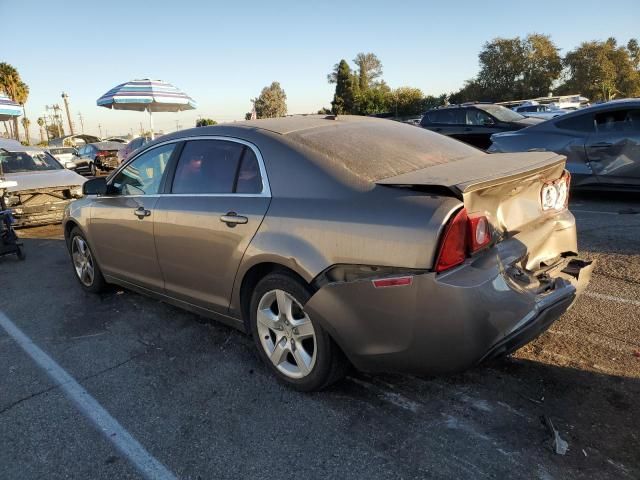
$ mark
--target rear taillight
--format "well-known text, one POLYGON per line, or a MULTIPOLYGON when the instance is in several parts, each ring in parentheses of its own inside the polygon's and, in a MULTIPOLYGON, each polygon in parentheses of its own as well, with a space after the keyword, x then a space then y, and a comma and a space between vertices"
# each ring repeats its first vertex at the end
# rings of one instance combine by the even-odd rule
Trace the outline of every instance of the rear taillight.
POLYGON ((454 217, 447 226, 443 236, 435 268, 436 272, 441 272, 460 264, 465 260, 467 249, 467 226, 468 218, 466 209, 462 208, 454 217))
POLYGON ((464 262, 467 256, 477 252, 490 244, 492 239, 491 227, 486 216, 480 215, 476 215, 468 216, 466 209, 464 208, 458 212, 448 224, 443 235, 435 267, 435 271, 438 273, 449 269, 464 262))
POLYGON ((543 211, 558 211, 567 208, 569 198, 570 178, 570 173, 565 170, 562 176, 557 180, 545 183, 542 188, 541 193, 541 204, 543 211))

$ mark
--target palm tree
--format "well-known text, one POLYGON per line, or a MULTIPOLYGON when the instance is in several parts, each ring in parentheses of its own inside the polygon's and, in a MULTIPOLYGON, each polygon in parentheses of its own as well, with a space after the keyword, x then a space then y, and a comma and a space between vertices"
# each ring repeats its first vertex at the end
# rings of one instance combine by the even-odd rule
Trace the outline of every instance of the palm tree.
MULTIPOLYGON (((13 101, 22 105, 26 102, 29 92, 28 86, 22 81, 18 72, 12 65, 2 62, 0 65, 0 90, 4 91, 13 101)), ((13 117, 14 134, 17 140, 19 138, 17 118, 13 117)))
POLYGON ((28 144, 30 144, 30 138, 29 131, 30 121, 25 115, 21 120, 22 125, 25 132, 26 142, 28 144))
POLYGON ((43 128, 45 124, 44 120, 42 117, 38 117, 37 121, 38 127, 39 125, 41 143, 44 143, 44 139, 43 128))

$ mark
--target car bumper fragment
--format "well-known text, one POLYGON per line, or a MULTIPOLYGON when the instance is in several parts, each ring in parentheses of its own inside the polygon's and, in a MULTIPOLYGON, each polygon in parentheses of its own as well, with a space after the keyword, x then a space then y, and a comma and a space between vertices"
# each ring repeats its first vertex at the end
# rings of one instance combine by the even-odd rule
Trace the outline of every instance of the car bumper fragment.
POLYGON ((572 257, 562 258, 554 270, 536 274, 525 272, 526 282, 522 277, 524 270, 505 267, 499 254, 487 252, 485 257, 442 274, 428 273, 415 275, 410 285, 376 289, 370 279, 328 284, 317 291, 305 306, 305 310, 325 328, 357 368, 367 371, 394 371, 437 374, 464 370, 487 358, 515 350, 543 332, 570 307, 589 280, 592 264, 572 257))

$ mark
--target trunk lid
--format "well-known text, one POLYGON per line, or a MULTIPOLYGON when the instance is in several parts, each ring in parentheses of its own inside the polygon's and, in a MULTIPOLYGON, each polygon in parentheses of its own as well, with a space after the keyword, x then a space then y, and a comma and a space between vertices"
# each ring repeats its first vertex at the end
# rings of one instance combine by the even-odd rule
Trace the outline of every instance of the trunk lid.
POLYGON ((570 251, 576 252, 575 230, 573 216, 566 210, 543 210, 541 199, 542 190, 546 183, 559 179, 564 173, 565 157, 551 152, 527 152, 506 154, 484 154, 433 166, 378 181, 380 185, 396 186, 428 191, 446 188, 463 202, 469 216, 480 215, 486 216, 499 242, 506 239, 515 239, 521 247, 520 251, 526 258, 527 269, 537 270, 542 262, 570 251))

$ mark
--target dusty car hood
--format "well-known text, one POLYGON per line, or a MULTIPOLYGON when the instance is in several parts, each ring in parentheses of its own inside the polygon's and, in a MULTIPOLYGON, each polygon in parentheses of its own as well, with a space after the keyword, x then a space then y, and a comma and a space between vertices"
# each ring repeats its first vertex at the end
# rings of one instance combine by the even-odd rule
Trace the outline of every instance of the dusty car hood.
POLYGON ((15 187, 9 188, 8 191, 16 191, 47 188, 69 186, 75 186, 82 185, 87 179, 67 169, 60 170, 39 171, 31 172, 8 173, 3 176, 8 180, 16 181, 19 184, 15 187))
POLYGON ((435 165, 400 175, 380 180, 375 183, 382 185, 410 185, 446 187, 458 195, 482 188, 507 182, 565 162, 565 157, 551 152, 524 152, 522 153, 488 154, 468 157, 452 162, 435 165))

